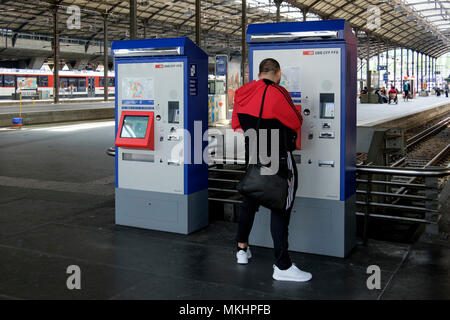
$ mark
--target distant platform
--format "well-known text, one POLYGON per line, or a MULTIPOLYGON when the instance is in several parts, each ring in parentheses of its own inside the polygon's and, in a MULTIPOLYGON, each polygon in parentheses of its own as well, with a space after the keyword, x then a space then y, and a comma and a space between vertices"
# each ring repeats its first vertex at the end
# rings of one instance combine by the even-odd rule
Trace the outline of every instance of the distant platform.
MULTIPOLYGON (((41 103, 22 105, 22 116, 24 126, 29 125, 48 123, 66 122, 71 121, 97 120, 106 119, 113 119, 115 114, 114 107, 114 101, 97 101, 93 100, 88 102, 84 101, 70 101, 73 103, 62 103, 58 104, 46 103, 41 103)), ((17 105, 9 106, 0 106, 0 127, 7 127, 11 125, 11 119, 19 116, 19 106, 17 105)))
MULTIPOLYGON (((79 98, 61 98, 59 99, 60 103, 70 103, 91 102, 97 102, 104 101, 104 97, 81 97, 79 98)), ((49 104, 53 104, 53 99, 31 100, 33 99, 23 99, 22 101, 22 105, 34 105, 49 104)), ((3 106, 19 105, 21 101, 17 100, 11 100, 13 99, 3 100, 4 99, 0 100, 0 111, 3 106)), ((109 96, 108 99, 114 101, 115 97, 113 96, 109 96)))
POLYGON ((433 95, 426 97, 418 97, 407 102, 403 101, 401 95, 397 104, 365 104, 357 103, 357 127, 400 127, 404 128, 408 126, 414 126, 414 122, 410 121, 414 117, 420 122, 450 111, 450 98, 446 98, 444 94, 439 97, 433 95))

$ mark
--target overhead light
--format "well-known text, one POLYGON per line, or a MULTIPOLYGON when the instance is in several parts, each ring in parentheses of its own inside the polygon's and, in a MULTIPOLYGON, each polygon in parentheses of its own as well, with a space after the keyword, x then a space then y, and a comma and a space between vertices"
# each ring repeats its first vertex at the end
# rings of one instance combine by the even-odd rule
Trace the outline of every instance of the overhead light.
POLYGON ((395 12, 402 12, 403 10, 404 9, 400 6, 396 7, 394 9, 395 12))
POLYGON ((416 18, 412 15, 408 15, 405 17, 409 20, 413 20, 416 18))
POLYGON ((184 15, 188 16, 192 16, 193 14, 193 12, 189 10, 188 10, 184 12, 184 15))

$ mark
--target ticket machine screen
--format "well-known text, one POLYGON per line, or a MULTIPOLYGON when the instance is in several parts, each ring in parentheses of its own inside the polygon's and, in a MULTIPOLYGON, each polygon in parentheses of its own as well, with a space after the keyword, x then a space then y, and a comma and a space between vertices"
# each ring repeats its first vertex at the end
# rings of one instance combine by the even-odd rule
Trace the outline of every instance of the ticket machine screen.
POLYGON ((134 116, 128 115, 124 117, 122 129, 120 137, 125 138, 134 138, 143 139, 146 135, 149 117, 147 116, 134 116))
POLYGON ((152 111, 147 112, 127 111, 123 111, 121 117, 118 128, 116 139, 116 146, 120 147, 139 148, 144 148, 154 150, 154 112, 152 111))

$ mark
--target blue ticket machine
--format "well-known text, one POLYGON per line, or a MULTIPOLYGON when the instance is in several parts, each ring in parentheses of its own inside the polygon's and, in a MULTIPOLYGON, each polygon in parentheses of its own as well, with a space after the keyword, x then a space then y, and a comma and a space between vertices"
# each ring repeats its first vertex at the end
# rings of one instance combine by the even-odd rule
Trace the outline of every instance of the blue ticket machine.
MULTIPOLYGON (((321 21, 282 23, 254 24, 248 26, 247 39, 249 46, 249 80, 257 79, 259 63, 266 58, 274 58, 280 63, 283 74, 280 84, 289 91, 294 103, 300 107, 304 119, 301 132, 301 149, 294 152, 295 159, 299 174, 299 184, 291 217, 289 232, 289 249, 296 251, 341 257, 345 257, 354 246, 356 241, 355 197, 356 189, 356 162, 355 158, 356 134, 356 88, 357 42, 349 24, 344 20, 327 20, 321 21)), ((273 246, 270 231, 270 216, 267 209, 262 208, 256 216, 253 230, 250 236, 250 244, 269 247, 273 246)))
POLYGON ((116 181, 115 179, 116 224, 142 228, 188 234, 208 225, 208 168, 202 157, 202 151, 207 147, 203 137, 208 125, 208 55, 187 38, 172 38, 117 41, 113 42, 112 51, 115 61, 116 156, 115 161, 116 181))

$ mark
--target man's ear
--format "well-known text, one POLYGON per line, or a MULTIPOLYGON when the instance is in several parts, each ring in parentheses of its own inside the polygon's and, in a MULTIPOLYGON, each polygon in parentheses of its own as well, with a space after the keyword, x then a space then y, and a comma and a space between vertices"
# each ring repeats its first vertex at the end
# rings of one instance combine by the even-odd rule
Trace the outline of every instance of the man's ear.
POLYGON ((281 70, 280 69, 277 73, 277 77, 279 80, 280 82, 281 80, 282 74, 283 74, 281 70))

